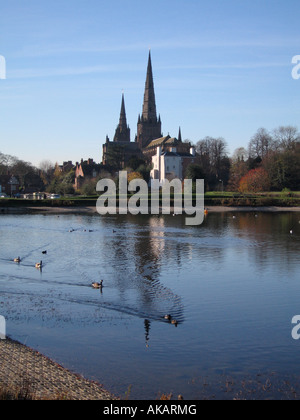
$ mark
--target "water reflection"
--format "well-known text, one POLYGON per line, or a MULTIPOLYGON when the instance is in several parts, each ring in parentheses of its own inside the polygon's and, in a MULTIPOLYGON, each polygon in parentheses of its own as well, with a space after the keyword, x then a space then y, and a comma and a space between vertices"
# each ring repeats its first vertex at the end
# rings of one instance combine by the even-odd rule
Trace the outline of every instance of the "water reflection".
POLYGON ((150 332, 151 327, 151 323, 150 321, 146 319, 144 322, 145 330, 145 338, 146 348, 149 348, 150 332))
POLYGON ((118 384, 121 395, 128 387, 128 383, 156 398, 158 390, 181 392, 186 398, 194 396, 191 379, 217 372, 246 372, 252 368, 292 370, 300 364, 300 349, 290 343, 290 318, 300 311, 299 270, 300 233, 299 216, 295 214, 210 213, 202 226, 185 227, 185 217, 146 217, 52 216, 0 216, 0 313, 7 317, 9 329, 13 337, 34 346, 38 344, 51 356, 61 355, 59 361, 104 383, 118 384), (92 283, 104 280, 102 293, 92 288, 92 283), (168 313, 179 322, 177 328, 164 318, 168 313), (43 271, 35 270, 34 264, 43 258, 43 271), (22 263, 16 264, 12 261, 19 254, 22 263))
MULTIPOLYGON (((174 252, 166 240, 165 234, 166 230, 164 219, 154 217, 145 219, 143 224, 137 217, 129 218, 116 225, 118 226, 112 242, 108 239, 105 243, 106 255, 110 255, 114 263, 111 268, 114 279, 120 298, 126 306, 130 301, 131 309, 139 316, 147 315, 147 318, 164 321, 164 315, 170 312, 180 320, 183 321, 184 317, 183 313, 184 309, 181 299, 170 287, 166 287, 161 281, 161 267, 170 261, 176 261, 180 265, 180 258, 178 257, 179 249, 177 248, 177 258, 174 258, 174 252), (134 296, 134 303, 129 299, 127 292, 129 288, 131 296, 134 296)), ((109 225, 111 220, 106 221, 109 225)))
POLYGON ((240 213, 236 220, 230 221, 230 229, 235 236, 249 240, 248 253, 249 251, 249 258, 253 259, 253 265, 260 270, 266 270, 274 260, 279 262, 278 269, 286 274, 293 272, 297 269, 295 258, 295 251, 300 249, 299 236, 290 234, 291 229, 299 230, 299 225, 297 216, 289 213, 283 214, 279 217, 275 214, 270 213, 266 214, 262 213, 258 214, 254 213, 240 213))

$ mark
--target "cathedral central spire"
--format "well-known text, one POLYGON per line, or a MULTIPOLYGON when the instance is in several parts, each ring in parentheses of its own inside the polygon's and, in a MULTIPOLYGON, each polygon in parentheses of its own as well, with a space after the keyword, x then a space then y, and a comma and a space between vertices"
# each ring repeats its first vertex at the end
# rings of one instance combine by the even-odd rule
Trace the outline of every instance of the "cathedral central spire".
POLYGON ((125 107, 125 103, 124 94, 123 92, 122 97, 121 109, 120 116, 119 125, 122 130, 126 130, 127 128, 127 121, 125 107))
POLYGON ((137 136, 137 140, 136 140, 139 144, 140 150, 144 148, 153 140, 162 137, 161 128, 161 120, 157 118, 156 104, 154 86, 152 67, 151 52, 149 51, 148 63, 143 106, 143 112, 141 117, 140 115, 138 119, 137 136))
POLYGON ((153 75, 152 68, 151 53, 149 50, 149 55, 147 73, 145 88, 144 100, 143 109, 143 113, 142 115, 144 120, 148 121, 152 120, 153 121, 157 121, 156 106, 154 87, 153 75))

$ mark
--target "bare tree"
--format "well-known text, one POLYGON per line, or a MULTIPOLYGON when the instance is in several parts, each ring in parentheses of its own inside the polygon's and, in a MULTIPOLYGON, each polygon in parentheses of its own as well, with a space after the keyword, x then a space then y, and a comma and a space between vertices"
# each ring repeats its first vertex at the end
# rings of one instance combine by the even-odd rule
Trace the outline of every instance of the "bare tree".
POLYGON ((8 172, 11 167, 17 163, 18 159, 15 157, 10 155, 6 155, 0 152, 0 173, 4 174, 8 172))
POLYGON ((200 158, 200 165, 204 171, 206 181, 210 188, 215 188, 220 182, 224 183, 222 185, 226 184, 228 180, 229 176, 229 170, 230 164, 227 153, 227 142, 222 138, 207 137, 199 141, 196 145, 196 150, 200 158))
POLYGON ((207 137, 198 142, 196 146, 196 150, 201 157, 207 160, 211 168, 217 169, 221 162, 227 155, 227 145, 226 141, 222 138, 207 137))
POLYGON ((241 161, 247 161, 249 157, 249 153, 248 152, 244 147, 239 147, 241 148, 236 149, 232 157, 232 161, 235 163, 241 161))
POLYGON ((274 141, 275 141, 276 149, 282 151, 290 151, 294 150, 296 146, 300 141, 300 134, 297 127, 291 126, 281 126, 279 127, 273 131, 274 141))
POLYGON ((274 150, 274 141, 270 133, 264 128, 260 128, 257 132, 252 138, 249 144, 249 157, 252 159, 260 158, 263 159, 268 156, 269 153, 273 150, 274 150))
POLYGON ((31 163, 25 162, 21 160, 16 159, 16 161, 10 168, 11 173, 19 178, 21 188, 25 186, 25 179, 27 175, 31 174, 36 172, 36 168, 33 167, 31 163))
POLYGON ((48 186, 51 182, 55 169, 55 165, 49 160, 44 160, 40 162, 39 167, 40 171, 40 175, 43 181, 45 186, 48 186))
POLYGON ((55 165, 49 160, 44 160, 40 162, 39 167, 40 170, 47 173, 47 172, 55 170, 54 169, 55 165))

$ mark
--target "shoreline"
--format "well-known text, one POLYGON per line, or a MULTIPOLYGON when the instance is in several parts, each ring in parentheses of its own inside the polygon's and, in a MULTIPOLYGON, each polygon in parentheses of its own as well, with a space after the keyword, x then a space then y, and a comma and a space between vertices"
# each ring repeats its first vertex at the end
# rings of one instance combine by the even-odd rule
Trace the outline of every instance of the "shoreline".
POLYGON ((15 395, 22 393, 26 394, 31 399, 38 400, 120 400, 118 398, 105 389, 102 385, 97 382, 89 380, 78 374, 74 373, 53 361, 49 358, 19 342, 8 338, 4 340, 0 340, 0 358, 1 362, 0 377, 0 391, 3 390, 10 394, 15 395))
MULTIPOLYGON (((107 391, 100 383, 86 378, 65 368, 46 356, 31 348, 8 337, 4 340, 0 340, 0 358, 1 362, 0 377, 0 400, 47 400, 52 401, 56 400, 99 401, 121 401, 122 399, 107 391)), ((197 401, 212 400, 299 400, 300 391, 299 386, 299 378, 290 374, 283 374, 273 372, 259 372, 236 377, 228 375, 221 374, 217 383, 212 378, 211 382, 208 377, 203 377, 203 386, 199 390, 197 401)), ((176 400, 175 396, 171 393, 163 394, 159 391, 157 399, 145 399, 145 401, 176 400)))
MULTIPOLYGON (((40 207, 0 207, 0 214, 91 214, 98 214, 96 207, 87 206, 69 207, 52 207, 42 206, 40 207)), ((300 212, 300 207, 291 207, 269 206, 260 207, 248 206, 250 207, 244 206, 239 207, 237 206, 228 207, 226 206, 205 206, 206 210, 210 213, 218 213, 239 212, 244 213, 248 212, 267 213, 300 212)), ((174 208, 171 207, 171 215, 174 211, 174 208)), ((148 216, 151 216, 150 211, 148 216)))

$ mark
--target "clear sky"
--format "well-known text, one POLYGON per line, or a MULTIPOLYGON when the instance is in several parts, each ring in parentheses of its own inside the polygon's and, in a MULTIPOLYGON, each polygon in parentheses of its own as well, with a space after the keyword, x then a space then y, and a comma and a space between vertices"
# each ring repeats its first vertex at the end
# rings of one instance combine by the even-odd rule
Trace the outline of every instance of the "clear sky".
POLYGON ((142 111, 143 97, 149 47, 151 49, 156 94, 157 110, 161 115, 163 133, 177 136, 180 125, 183 138, 195 142, 206 136, 223 136, 228 143, 230 152, 241 146, 247 146, 252 135, 261 127, 272 129, 280 125, 296 125, 300 129, 299 107, 300 81, 291 79, 292 57, 300 54, 300 0, 152 0, 148 2, 139 0, 0 0, 0 55, 5 57, 7 65, 7 80, 0 80, 0 152, 17 156, 36 165, 45 158, 55 162, 93 158, 96 162, 101 162, 103 142, 108 134, 112 140, 119 117, 123 89, 125 94, 127 116, 133 142, 136 132, 138 114, 142 111))

